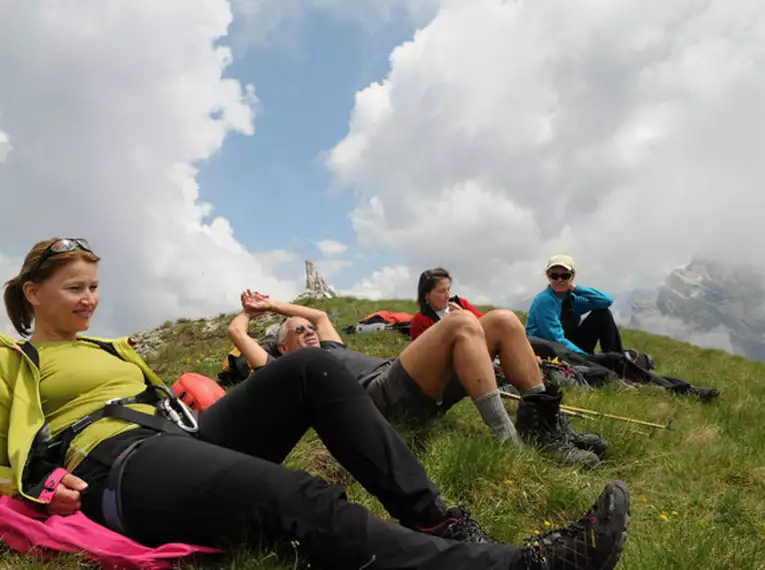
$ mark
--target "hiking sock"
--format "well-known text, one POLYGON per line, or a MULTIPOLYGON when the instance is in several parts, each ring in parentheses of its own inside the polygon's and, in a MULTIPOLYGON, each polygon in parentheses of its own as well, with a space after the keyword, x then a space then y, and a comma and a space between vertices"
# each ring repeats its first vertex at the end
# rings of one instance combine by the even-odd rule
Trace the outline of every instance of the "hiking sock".
POLYGON ((537 385, 522 392, 521 396, 527 396, 529 395, 545 393, 547 391, 544 382, 537 385))
POLYGON ((495 390, 473 400, 473 401, 486 425, 490 428, 495 436, 502 440, 508 440, 520 445, 520 439, 514 426, 505 408, 499 391, 495 390))

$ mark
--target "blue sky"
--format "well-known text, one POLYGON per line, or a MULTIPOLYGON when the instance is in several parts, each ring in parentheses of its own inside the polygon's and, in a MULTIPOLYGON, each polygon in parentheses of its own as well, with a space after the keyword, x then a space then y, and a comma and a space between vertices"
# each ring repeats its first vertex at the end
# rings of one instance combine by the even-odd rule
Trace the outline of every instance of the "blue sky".
MULTIPOLYGON (((334 188, 330 174, 322 162, 321 154, 330 149, 346 135, 356 92, 374 81, 384 78, 388 70, 388 57, 394 47, 411 37, 414 30, 410 21, 400 17, 385 25, 366 27, 314 10, 287 39, 234 52, 234 62, 226 74, 254 86, 260 102, 253 136, 232 135, 227 138, 221 151, 200 166, 200 198, 215 205, 214 214, 228 218, 238 239, 251 251, 285 248, 299 253, 302 258, 317 259, 321 256, 313 242, 322 239, 332 239, 351 245, 343 258, 353 258, 354 265, 329 279, 338 288, 348 287, 381 266, 395 259, 384 252, 367 252, 364 259, 355 258, 355 234, 347 215, 353 205, 352 190, 334 188)), ((235 39, 240 31, 236 18, 229 34, 235 39)))

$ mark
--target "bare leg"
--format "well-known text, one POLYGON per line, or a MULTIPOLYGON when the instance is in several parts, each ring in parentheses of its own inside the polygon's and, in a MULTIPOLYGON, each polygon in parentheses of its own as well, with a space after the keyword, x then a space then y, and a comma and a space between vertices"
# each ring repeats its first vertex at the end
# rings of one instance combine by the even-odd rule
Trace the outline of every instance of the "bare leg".
POLYGON ((455 311, 430 328, 406 348, 399 356, 400 364, 425 395, 438 399, 443 395, 448 378, 454 373, 467 394, 471 397, 484 422, 498 438, 519 443, 519 438, 503 404, 496 382, 492 360, 486 348, 486 341, 483 330, 477 318, 467 311, 455 311))
POLYGON ((497 390, 496 380, 490 356, 486 349, 486 341, 483 330, 478 320, 473 314, 466 311, 457 311, 449 314, 435 325, 431 327, 401 352, 399 359, 404 369, 426 395, 437 399, 442 395, 450 372, 454 370, 468 395, 474 400, 491 392, 497 390))
POLYGON ((484 331, 489 354, 493 356, 498 355, 500 359, 502 370, 510 383, 522 393, 542 384, 540 374, 535 355, 526 335, 525 327, 514 313, 508 310, 493 310, 480 319, 480 323, 484 331))

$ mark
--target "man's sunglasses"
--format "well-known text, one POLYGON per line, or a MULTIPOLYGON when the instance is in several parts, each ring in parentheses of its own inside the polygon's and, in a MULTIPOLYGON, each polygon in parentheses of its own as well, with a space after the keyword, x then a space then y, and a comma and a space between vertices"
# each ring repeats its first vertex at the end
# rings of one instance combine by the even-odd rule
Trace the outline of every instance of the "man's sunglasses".
POLYGON ((556 281, 559 280, 567 281, 571 279, 573 275, 573 274, 569 272, 565 273, 556 273, 550 272, 552 273, 548 273, 548 277, 552 280, 556 281))
POLYGON ((317 328, 314 324, 311 324, 307 325, 299 325, 295 327, 294 332, 299 335, 301 335, 305 333, 309 330, 313 332, 317 332, 317 328))
POLYGON ((87 240, 79 238, 63 238, 55 241, 48 245, 41 256, 30 274, 29 280, 33 282, 43 263, 48 259, 59 254, 69 253, 79 249, 92 253, 92 250, 87 240))

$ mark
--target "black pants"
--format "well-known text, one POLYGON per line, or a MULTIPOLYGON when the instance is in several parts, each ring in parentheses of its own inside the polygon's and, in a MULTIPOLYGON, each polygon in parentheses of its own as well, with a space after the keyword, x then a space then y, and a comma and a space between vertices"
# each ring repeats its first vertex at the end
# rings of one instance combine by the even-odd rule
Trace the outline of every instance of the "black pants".
POLYGON ((566 337, 584 351, 591 354, 595 352, 596 344, 600 342, 601 352, 624 352, 619 331, 610 309, 598 309, 590 312, 582 321, 574 332, 566 337))
POLYGON ((660 376, 639 366, 639 365, 633 362, 622 353, 609 352, 593 354, 587 356, 588 360, 605 367, 616 372, 618 376, 634 382, 647 383, 655 384, 663 388, 680 394, 684 394, 690 392, 693 386, 684 380, 679 378, 667 377, 660 376))
POLYGON ((373 495, 377 497, 392 516, 406 523, 415 521, 437 502, 439 493, 412 452, 402 442, 343 364, 321 349, 306 348, 276 360, 239 385, 202 415, 199 437, 163 435, 147 440, 128 460, 122 483, 123 519, 129 535, 145 545, 177 541, 200 544, 245 543, 256 547, 265 541, 298 540, 307 558, 329 569, 488 569, 505 570, 521 566, 519 550, 511 546, 491 544, 467 544, 439 539, 375 517, 361 506, 347 502, 343 488, 302 472, 289 470, 279 465, 310 426, 314 428, 332 455, 373 495))

